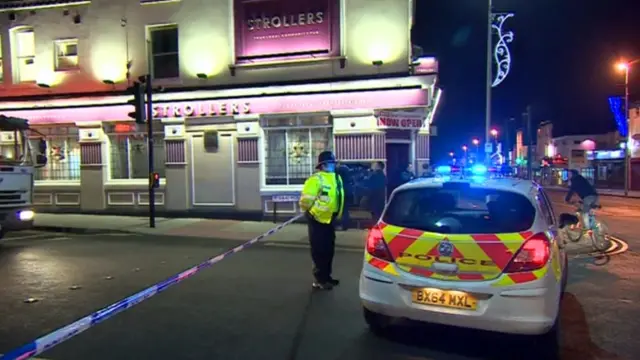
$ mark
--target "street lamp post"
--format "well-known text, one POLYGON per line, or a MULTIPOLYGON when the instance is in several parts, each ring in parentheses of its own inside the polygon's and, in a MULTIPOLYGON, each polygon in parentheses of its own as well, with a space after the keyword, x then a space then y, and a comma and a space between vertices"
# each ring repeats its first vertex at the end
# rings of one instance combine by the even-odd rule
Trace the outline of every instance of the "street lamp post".
POLYGON ((468 164, 468 148, 465 144, 464 146, 463 144, 462 149, 464 153, 464 166, 467 166, 468 164))
POLYGON ((478 161, 479 159, 479 146, 480 140, 478 138, 474 138, 473 140, 472 138, 472 142, 475 147, 475 152, 476 160, 474 161, 478 161))
MULTIPOLYGON (((491 155, 487 153, 490 149, 490 144, 491 108, 492 88, 496 87, 504 81, 510 72, 511 66, 511 52, 508 46, 514 39, 514 32, 505 30, 504 27, 505 22, 515 14, 511 13, 493 13, 493 0, 487 0, 487 28, 486 59, 486 98, 485 121, 485 135, 484 140, 485 144, 484 155, 491 155), (494 45, 493 40, 494 32, 497 34, 498 40, 494 45), (491 71, 495 61, 496 66, 495 71, 491 71)), ((490 163, 490 156, 485 156, 485 162, 490 163)))
POLYGON ((496 147, 496 151, 497 153, 498 138, 498 134, 499 134, 498 130, 494 128, 495 129, 491 129, 490 133, 493 138, 493 142, 495 143, 496 147))
POLYGON ((630 135, 629 102, 629 76, 631 65, 639 61, 640 59, 638 59, 630 62, 622 61, 617 64, 618 69, 623 72, 625 77, 624 84, 625 87, 624 104, 627 133, 626 132, 625 151, 624 183, 624 195, 628 196, 629 189, 630 185, 630 148, 629 144, 631 139, 630 135))
MULTIPOLYGON (((486 97, 485 120, 485 144, 490 144, 491 110, 491 92, 493 85, 492 67, 493 63, 492 54, 493 56, 493 12, 492 10, 493 4, 492 0, 488 0, 488 11, 487 38, 486 61, 486 97)), ((485 156, 487 164, 489 163, 489 157, 485 148, 485 156)))

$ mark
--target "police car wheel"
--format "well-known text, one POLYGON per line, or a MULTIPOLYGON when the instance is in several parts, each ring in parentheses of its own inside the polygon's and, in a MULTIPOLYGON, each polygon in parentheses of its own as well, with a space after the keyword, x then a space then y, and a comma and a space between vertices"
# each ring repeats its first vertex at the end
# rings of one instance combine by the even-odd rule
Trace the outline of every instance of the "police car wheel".
POLYGON ((551 329, 547 332, 537 337, 533 342, 533 351, 536 357, 545 359, 546 360, 553 360, 560 359, 560 353, 562 341, 561 321, 562 305, 562 301, 561 298, 555 321, 551 329))
POLYGON ((534 343, 534 352, 539 352, 539 354, 534 354, 537 356, 548 360, 559 359, 561 347, 560 315, 558 315, 558 318, 552 328, 546 333, 540 336, 534 343))
POLYGON ((379 314, 371 311, 363 307, 363 312, 365 320, 371 331, 376 335, 381 336, 385 335, 388 331, 391 325, 391 318, 385 315, 379 314))
POLYGON ((569 273, 568 264, 568 258, 565 254, 562 277, 561 282, 561 299, 564 298, 565 293, 568 281, 568 271, 569 273))

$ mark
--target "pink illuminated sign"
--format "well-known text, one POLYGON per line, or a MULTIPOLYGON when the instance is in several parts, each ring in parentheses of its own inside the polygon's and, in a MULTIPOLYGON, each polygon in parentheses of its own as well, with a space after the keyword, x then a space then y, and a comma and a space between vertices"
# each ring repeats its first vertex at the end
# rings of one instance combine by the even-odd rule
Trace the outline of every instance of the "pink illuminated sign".
POLYGON ((438 64, 437 60, 433 57, 423 57, 419 58, 414 63, 414 73, 418 75, 423 74, 431 74, 438 73, 438 64))
MULTIPOLYGON (((160 104, 154 108, 156 118, 230 116, 251 113, 261 114, 298 113, 358 109, 375 109, 382 108, 386 109, 429 106, 429 94, 427 89, 404 89, 400 90, 389 90, 319 94, 272 96, 223 100, 190 101, 160 104)), ((128 113, 132 111, 132 105, 119 105, 115 106, 105 106, 74 108, 7 111, 3 115, 25 118, 32 124, 70 123, 94 121, 116 121, 129 120, 128 113)))
POLYGON ((336 55, 339 48, 339 0, 270 0, 266 1, 246 0, 234 0, 236 57, 239 62, 258 59, 269 60, 274 56, 301 55, 305 53, 328 56, 336 55))

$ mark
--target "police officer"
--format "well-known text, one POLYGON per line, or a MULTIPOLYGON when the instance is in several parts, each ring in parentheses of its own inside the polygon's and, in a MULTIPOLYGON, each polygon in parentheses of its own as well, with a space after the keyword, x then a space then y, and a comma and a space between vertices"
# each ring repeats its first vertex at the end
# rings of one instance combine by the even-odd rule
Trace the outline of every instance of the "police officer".
POLYGON ((332 266, 335 248, 335 220, 341 218, 344 205, 344 193, 342 179, 336 172, 336 159, 331 151, 323 151, 318 158, 317 171, 306 180, 299 202, 300 207, 306 214, 308 226, 308 235, 310 243, 314 278, 313 287, 317 289, 330 290, 340 282, 332 277, 332 266))

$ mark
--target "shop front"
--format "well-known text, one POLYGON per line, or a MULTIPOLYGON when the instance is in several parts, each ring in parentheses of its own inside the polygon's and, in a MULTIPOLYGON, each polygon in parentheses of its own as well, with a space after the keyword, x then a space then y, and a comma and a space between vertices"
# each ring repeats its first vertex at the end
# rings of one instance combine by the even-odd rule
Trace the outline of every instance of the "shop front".
MULTIPOLYGON (((400 78, 389 83, 368 81, 345 83, 328 83, 314 91, 304 86, 257 88, 241 91, 208 91, 171 93, 158 95, 154 104, 154 169, 163 177, 155 199, 159 212, 174 213, 192 212, 199 213, 239 212, 260 214, 272 211, 275 199, 280 213, 297 212, 296 196, 302 188, 304 181, 313 171, 318 154, 327 149, 334 150, 339 160, 345 163, 384 161, 392 172, 412 164, 416 168, 429 160, 429 119, 433 105, 435 75, 400 78)), ((34 201, 42 210, 61 211, 132 213, 145 211, 149 201, 147 189, 148 164, 146 131, 127 119, 130 108, 122 98, 113 97, 90 103, 76 100, 59 105, 53 102, 45 109, 19 109, 2 112, 8 116, 23 117, 48 136, 51 151, 59 153, 38 174, 34 201)))
POLYGON ((592 177, 594 185, 598 188, 603 188, 620 189, 624 188, 624 177, 625 157, 624 150, 598 150, 596 151, 587 151, 587 156, 591 164, 590 168, 593 173, 592 177))

